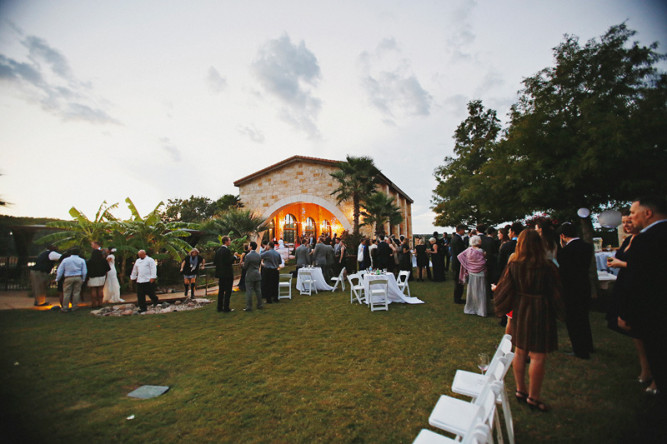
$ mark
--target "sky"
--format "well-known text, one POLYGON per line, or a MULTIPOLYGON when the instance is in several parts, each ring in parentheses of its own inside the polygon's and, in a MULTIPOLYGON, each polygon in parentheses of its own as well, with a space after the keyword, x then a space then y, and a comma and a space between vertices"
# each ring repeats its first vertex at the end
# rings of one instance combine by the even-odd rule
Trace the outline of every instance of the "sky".
POLYGON ((466 103, 479 99, 505 122, 509 107, 517 100, 522 80, 553 64, 553 50, 567 34, 578 36, 582 44, 605 33, 612 26, 625 22, 642 44, 659 43, 658 51, 664 53, 667 40, 667 2, 636 0, 519 1, 515 0, 308 1, 146 0, 85 1, 75 0, 0 0, 0 198, 9 203, 0 214, 68 219, 72 205, 92 219, 101 202, 120 203, 116 217, 130 217, 124 199, 130 197, 144 216, 161 201, 195 195, 216 199, 225 194, 239 194, 233 181, 296 154, 344 161, 346 155, 372 157, 380 170, 412 199, 413 233, 434 232, 431 198, 436 184, 433 172, 453 152, 455 127, 467 117, 466 103))

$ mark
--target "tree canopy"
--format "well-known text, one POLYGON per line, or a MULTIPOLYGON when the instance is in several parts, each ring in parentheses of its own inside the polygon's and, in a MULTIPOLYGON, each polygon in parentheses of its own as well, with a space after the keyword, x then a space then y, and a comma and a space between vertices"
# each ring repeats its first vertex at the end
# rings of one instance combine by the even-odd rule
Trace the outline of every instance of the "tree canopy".
POLYGON ((404 220, 400 209, 395 203, 395 198, 382 192, 375 192, 368 197, 363 205, 364 209, 361 213, 363 217, 363 224, 372 226, 376 234, 384 234, 384 224, 388 222, 393 225, 399 224, 404 220))
POLYGON ((166 221, 195 222, 202 222, 221 214, 231 209, 235 209, 243 207, 238 195, 226 194, 214 201, 206 197, 193 195, 187 199, 169 199, 165 209, 162 214, 162 219, 166 221))
POLYGON ((667 168, 667 75, 655 67, 665 56, 657 52, 657 42, 645 47, 630 40, 636 33, 621 24, 611 27, 600 39, 592 39, 582 46, 576 36, 566 35, 563 42, 554 49, 555 66, 545 68, 524 80, 518 102, 511 107, 510 121, 500 140, 494 140, 497 133, 483 129, 496 127, 495 111, 482 109, 479 100, 469 103, 469 117, 457 128, 455 158, 445 158, 445 165, 436 170, 437 186, 432 197, 438 223, 452 225, 461 222, 499 222, 520 218, 537 211, 548 212, 562 218, 574 217, 577 208, 585 207, 595 211, 618 202, 627 202, 641 193, 667 193, 667 182, 660 177, 667 168))

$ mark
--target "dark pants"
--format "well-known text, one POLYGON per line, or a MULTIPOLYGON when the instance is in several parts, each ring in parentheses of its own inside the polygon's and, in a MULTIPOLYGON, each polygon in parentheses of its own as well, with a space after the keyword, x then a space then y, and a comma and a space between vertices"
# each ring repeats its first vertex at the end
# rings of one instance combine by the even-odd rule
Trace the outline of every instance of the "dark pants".
POLYGON ((658 389, 665 397, 667 390, 667 335, 665 331, 665 326, 657 322, 649 322, 641 326, 639 334, 644 344, 646 355, 653 378, 656 383, 658 389))
POLYGON ((267 303, 278 302, 279 271, 276 269, 272 269, 262 268, 262 283, 261 287, 262 295, 265 299, 267 303))
POLYGON ((589 317, 589 302, 585 300, 569 299, 565 299, 566 313, 566 324, 574 355, 581 358, 588 358, 593 349, 593 343, 589 317))
POLYGON ((146 301, 145 297, 148 295, 154 305, 160 302, 159 301, 155 294, 155 288, 154 283, 148 282, 144 283, 137 283, 137 299, 140 311, 147 311, 146 301))
POLYGON ((230 299, 232 291, 233 283, 233 276, 224 276, 219 278, 219 288, 217 304, 217 311, 230 311, 230 299))
POLYGON ((463 294, 464 289, 464 285, 460 283, 459 279, 460 267, 460 263, 457 262, 452 264, 452 266, 454 277, 455 284, 454 293, 454 302, 461 302, 463 294))

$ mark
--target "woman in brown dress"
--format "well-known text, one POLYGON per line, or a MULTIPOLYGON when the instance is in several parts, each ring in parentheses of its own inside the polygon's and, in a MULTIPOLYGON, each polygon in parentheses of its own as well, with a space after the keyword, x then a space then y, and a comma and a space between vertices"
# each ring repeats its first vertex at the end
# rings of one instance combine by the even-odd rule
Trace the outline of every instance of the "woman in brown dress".
POLYGON ((545 372, 546 354, 556 350, 558 344, 556 318, 562 318, 563 308, 560 296, 560 282, 557 269, 553 263, 546 260, 544 244, 536 230, 523 230, 519 236, 515 253, 511 256, 507 267, 495 290, 494 298, 496 315, 500 317, 513 310, 511 326, 512 342, 516 349, 513 364, 513 369, 517 387, 515 396, 519 402, 527 402, 530 407, 544 412, 550 410, 549 406, 540 400, 540 394, 545 372), (525 376, 527 354, 530 358, 529 385, 526 390, 525 376))

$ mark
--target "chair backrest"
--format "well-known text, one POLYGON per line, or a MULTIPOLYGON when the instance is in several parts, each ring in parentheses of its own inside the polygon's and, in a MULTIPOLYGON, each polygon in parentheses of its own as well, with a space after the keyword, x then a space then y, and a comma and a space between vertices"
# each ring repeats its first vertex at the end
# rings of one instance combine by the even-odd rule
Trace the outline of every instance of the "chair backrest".
POLYGON ((487 425, 491 426, 495 412, 496 402, 497 397, 503 389, 502 383, 492 378, 488 378, 485 383, 481 391, 479 397, 475 398, 474 404, 480 407, 483 412, 482 422, 487 425))
POLYGON ((353 286, 355 285, 354 280, 356 279, 358 284, 358 282, 360 278, 359 274, 355 273, 351 274, 348 274, 347 277, 349 283, 353 286))
POLYGON ((307 270, 309 271, 301 271, 300 276, 301 274, 302 279, 310 279, 312 278, 312 274, 311 271, 307 270))
POLYGON ((385 293, 387 292, 388 282, 388 280, 383 278, 384 279, 373 279, 369 280, 369 288, 372 292, 374 286, 375 287, 379 287, 383 289, 384 289, 385 293))
POLYGON ((402 281, 406 281, 410 274, 410 271, 404 270, 400 271, 399 270, 398 279, 398 280, 402 281))
POLYGON ((463 444, 487 444, 492 442, 491 428, 486 424, 479 422, 473 421, 473 424, 466 434, 461 442, 463 444))
POLYGON ((288 274, 281 274, 279 275, 279 279, 282 281, 291 281, 293 277, 291 274, 287 273, 288 274))
POLYGON ((511 335, 505 334, 501 340, 499 344, 489 365, 489 372, 496 366, 498 360, 502 357, 511 352, 512 346, 511 339, 511 335))
POLYGON ((513 351, 505 354, 497 360, 496 364, 492 368, 490 364, 487 374, 487 378, 491 378, 497 381, 502 381, 504 378, 512 362, 514 355, 513 351))
POLYGON ((365 269, 363 270, 359 270, 357 274, 360 276, 362 276, 367 273, 367 270, 365 269))

